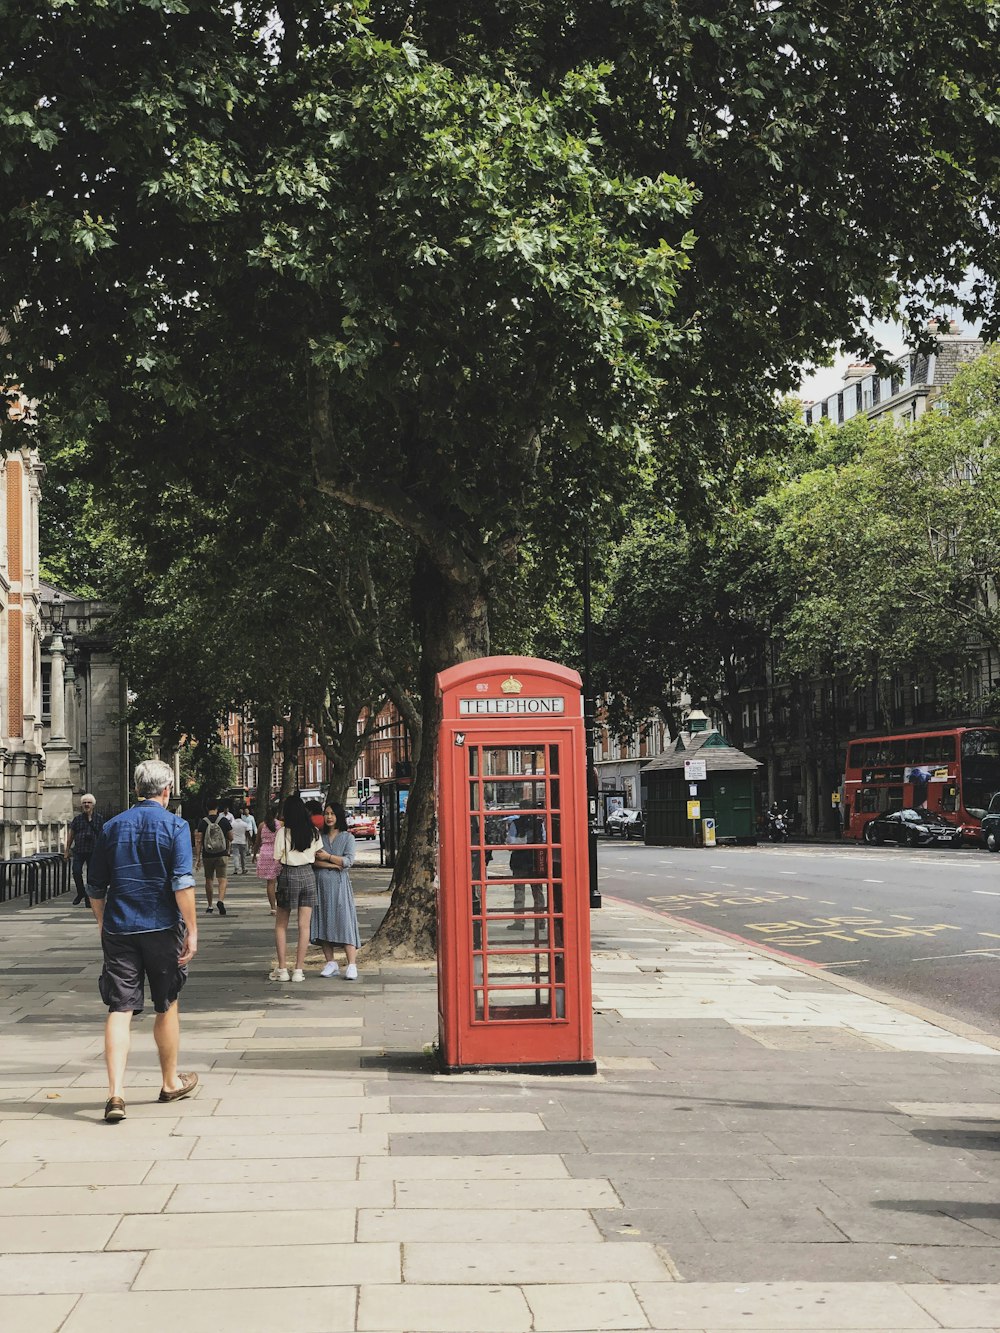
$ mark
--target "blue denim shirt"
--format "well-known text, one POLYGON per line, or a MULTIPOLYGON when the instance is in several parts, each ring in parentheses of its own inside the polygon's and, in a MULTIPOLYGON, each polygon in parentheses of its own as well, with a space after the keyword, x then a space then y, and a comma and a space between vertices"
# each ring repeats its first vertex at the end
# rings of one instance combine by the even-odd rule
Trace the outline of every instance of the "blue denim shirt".
POLYGON ((175 897, 177 892, 195 886, 190 835, 187 823, 154 800, 142 801, 103 824, 89 865, 87 893, 92 898, 107 899, 102 929, 109 934, 142 933, 175 927, 182 919, 175 897))

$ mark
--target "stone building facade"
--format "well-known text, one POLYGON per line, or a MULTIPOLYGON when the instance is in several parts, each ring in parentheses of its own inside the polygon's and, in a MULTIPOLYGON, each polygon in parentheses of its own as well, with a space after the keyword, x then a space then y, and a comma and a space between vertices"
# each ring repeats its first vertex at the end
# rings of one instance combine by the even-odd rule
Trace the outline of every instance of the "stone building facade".
POLYGON ((42 583, 39 574, 39 508, 45 473, 44 463, 32 448, 6 448, 0 456, 0 859, 57 850, 65 844, 66 829, 83 791, 94 790, 102 815, 114 814, 126 804, 127 739, 120 672, 100 627, 105 606, 76 599, 42 583))

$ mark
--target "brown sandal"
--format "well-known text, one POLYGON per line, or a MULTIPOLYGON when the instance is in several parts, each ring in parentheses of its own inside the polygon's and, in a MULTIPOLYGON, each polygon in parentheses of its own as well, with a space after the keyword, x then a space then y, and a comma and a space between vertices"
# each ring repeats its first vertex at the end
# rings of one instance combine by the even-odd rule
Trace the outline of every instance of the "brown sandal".
POLYGON ((198 1075, 194 1073, 179 1074, 182 1086, 178 1089, 173 1091, 161 1090, 158 1100, 162 1103, 175 1101, 188 1096, 194 1089, 198 1082, 198 1075))
POLYGON ((109 1123, 117 1123, 126 1118, 125 1103, 121 1097, 113 1096, 107 1100, 104 1112, 104 1120, 109 1123))

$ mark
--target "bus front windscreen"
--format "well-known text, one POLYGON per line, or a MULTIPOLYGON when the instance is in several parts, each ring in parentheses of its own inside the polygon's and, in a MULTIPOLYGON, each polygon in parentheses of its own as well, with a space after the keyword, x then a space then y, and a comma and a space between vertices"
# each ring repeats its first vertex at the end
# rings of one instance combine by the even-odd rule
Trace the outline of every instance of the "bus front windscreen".
POLYGON ((972 729, 963 733, 961 746, 962 790, 962 802, 969 815, 981 819, 989 807, 992 797, 1000 791, 1000 731, 993 729, 972 729))

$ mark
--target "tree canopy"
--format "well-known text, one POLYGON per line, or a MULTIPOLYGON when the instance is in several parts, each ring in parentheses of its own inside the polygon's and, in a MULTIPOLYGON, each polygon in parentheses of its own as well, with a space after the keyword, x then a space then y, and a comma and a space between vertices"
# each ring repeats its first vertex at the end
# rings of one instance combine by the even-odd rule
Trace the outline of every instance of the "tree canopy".
MULTIPOLYGON (((81 429, 107 470, 141 459, 149 506, 223 450, 232 464, 268 458, 277 485, 293 497, 306 488, 394 523, 413 548, 425 718, 433 725, 433 672, 490 649, 489 607, 531 537, 542 562, 564 555, 583 531, 620 530, 621 506, 645 470, 658 472, 658 495, 683 506, 726 449, 733 420, 775 421, 774 392, 837 341, 864 346, 864 319, 906 309, 914 330, 946 300, 997 330, 998 0, 946 0, 932 7, 886 6, 877 21, 857 4, 621 0, 613 9, 595 0, 567 7, 555 0, 256 4, 193 0, 117 0, 98 6, 7 0, 0 94, 0 310, 9 312, 5 365, 81 429)), ((410 878, 430 899, 432 751, 427 749, 411 800, 408 833, 423 849, 410 878)))

